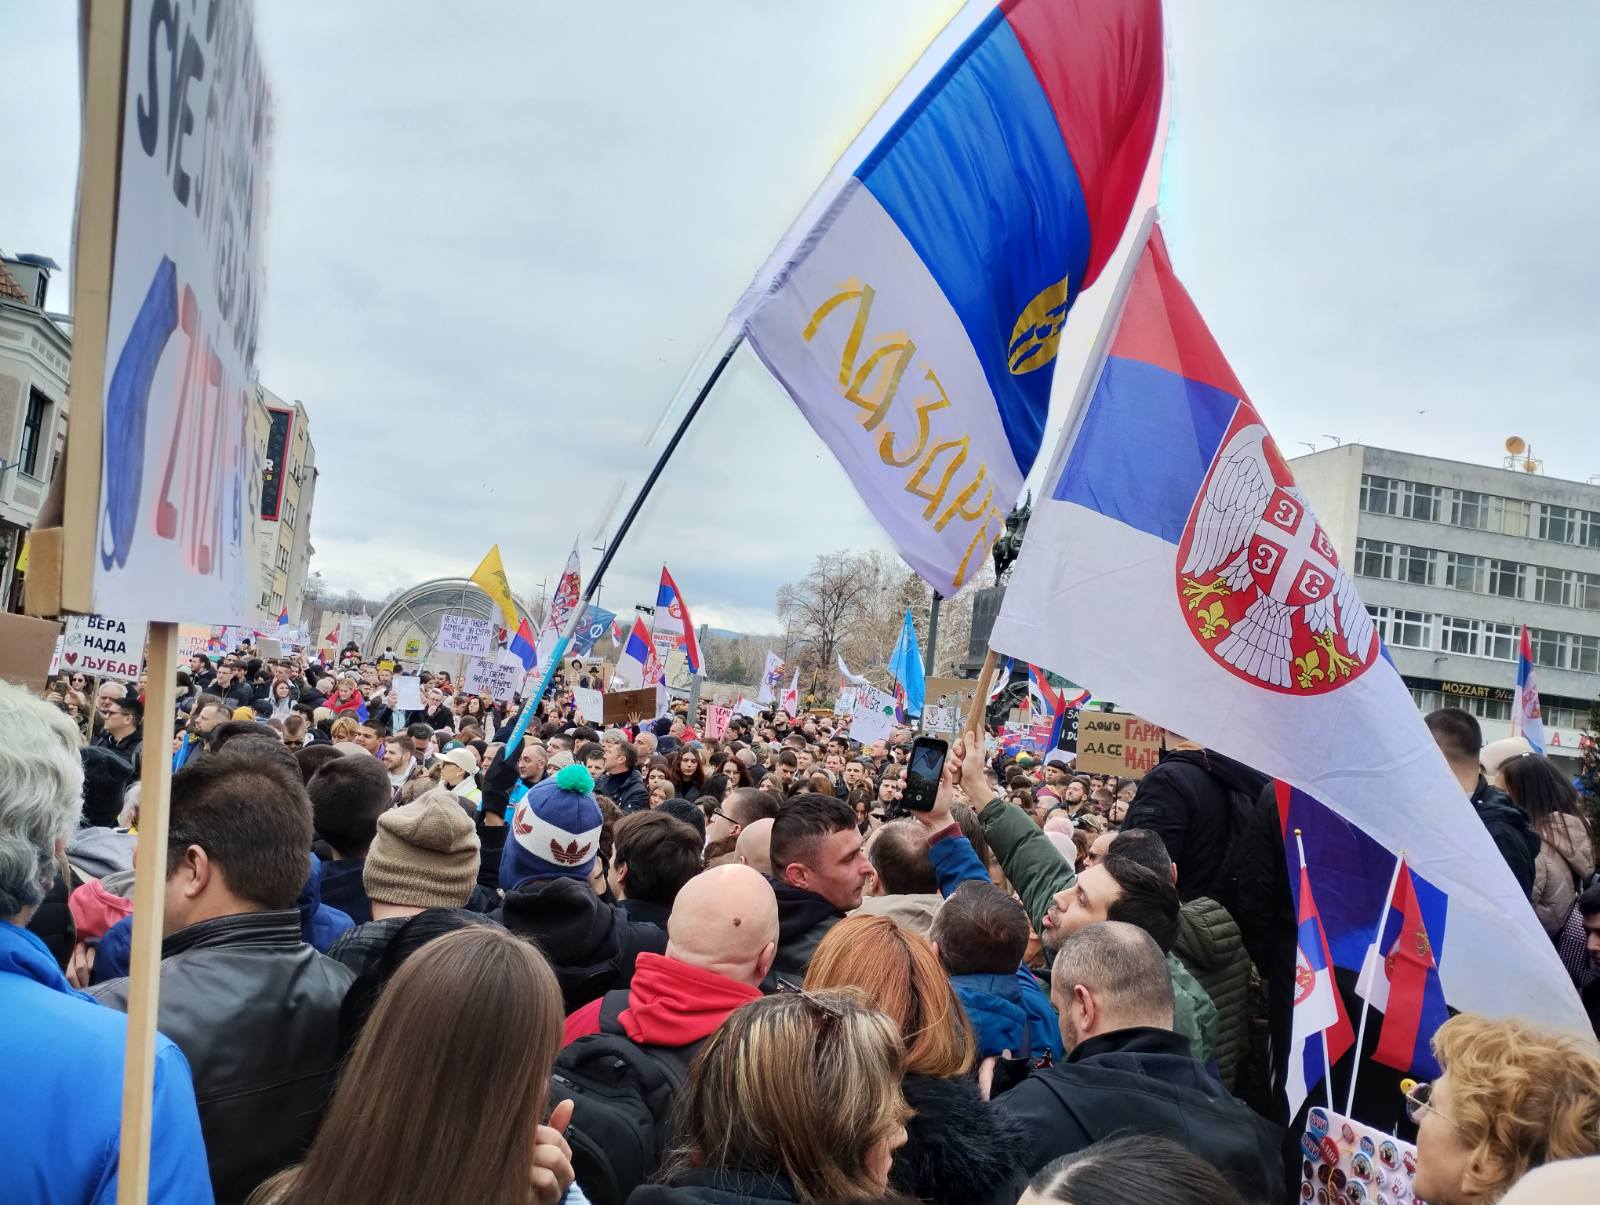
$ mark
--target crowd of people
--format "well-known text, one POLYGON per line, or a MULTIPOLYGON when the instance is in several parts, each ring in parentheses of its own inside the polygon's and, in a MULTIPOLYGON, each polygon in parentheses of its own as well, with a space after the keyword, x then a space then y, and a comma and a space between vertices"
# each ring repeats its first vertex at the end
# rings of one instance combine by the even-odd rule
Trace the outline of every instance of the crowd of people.
MULTIPOLYGON (((162 858, 165 880, 150 1171, 152 1201, 363 1205, 396 1202, 1040 1202, 1225 1204, 1300 1199, 1300 1134, 1284 1095, 1295 923, 1268 786, 1249 769, 1169 733, 1161 763, 1138 781, 1075 772, 1068 753, 1010 756, 970 734, 953 743, 930 810, 904 806, 911 728, 862 745, 833 715, 737 714, 716 737, 688 709, 607 727, 584 722, 568 687, 599 682, 580 662, 559 677, 517 741, 518 704, 462 693, 446 674, 421 672, 422 708, 401 710, 393 660, 258 658, 249 647, 178 670, 177 738, 170 749, 143 745, 144 685, 58 680, 39 698, 0 682, 0 1014, 12 1106, 0 1142, 6 1200, 84 1202, 115 1198, 136 855, 162 858), (139 766, 152 755, 173 759, 167 849, 139 851, 139 766)), ((1433 1036, 1442 1075, 1431 1084, 1386 1084, 1396 1131, 1417 1141, 1415 1195, 1435 1205, 1590 1199, 1600 1176, 1600 1044, 1520 1022, 1458 1014, 1433 1036)), ((1595 1014, 1600 990, 1600 889, 1594 886, 1593 834, 1573 787, 1532 748, 1483 744, 1472 716, 1440 711, 1428 725, 1595 1014)))

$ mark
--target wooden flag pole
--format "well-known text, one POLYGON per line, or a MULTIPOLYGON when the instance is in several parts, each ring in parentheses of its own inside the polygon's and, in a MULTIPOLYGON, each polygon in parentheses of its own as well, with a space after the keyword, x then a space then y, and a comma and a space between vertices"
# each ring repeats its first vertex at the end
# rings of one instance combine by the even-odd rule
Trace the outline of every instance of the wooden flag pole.
POLYGON ((118 1205, 142 1205, 147 1199, 150 1152, 156 1027, 159 995, 166 863, 176 691, 177 624, 154 621, 149 630, 147 686, 138 829, 139 845, 133 896, 134 921, 129 966, 128 1020, 124 1071, 118 1193, 118 1205))
POLYGON ((986 726, 984 720, 988 702, 988 696, 991 682, 997 667, 997 655, 994 649, 990 647, 986 652, 977 683, 976 693, 968 709, 962 731, 977 734, 981 743, 986 726))

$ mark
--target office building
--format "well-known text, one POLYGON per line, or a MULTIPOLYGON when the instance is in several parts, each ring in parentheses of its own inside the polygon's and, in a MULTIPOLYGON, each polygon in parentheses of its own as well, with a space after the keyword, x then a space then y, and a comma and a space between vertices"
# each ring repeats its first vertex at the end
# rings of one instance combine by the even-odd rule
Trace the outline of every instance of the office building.
POLYGON ((1518 439, 1504 467, 1489 467, 1359 445, 1345 445, 1294 459, 1290 467, 1359 589, 1421 711, 1460 706, 1480 717, 1486 741, 1508 735, 1521 627, 1529 627, 1550 752, 1577 758, 1591 703, 1600 692, 1600 485, 1549 478, 1518 439))
POLYGON ((27 532, 35 525, 61 461, 68 419, 68 381, 71 359, 70 319, 47 313, 46 305, 53 261, 40 255, 0 256, 0 610, 21 611, 21 579, 16 572, 27 532))
POLYGON ((270 631, 286 609, 290 628, 304 626, 304 591, 314 548, 309 538, 317 472, 306 410, 301 401, 287 402, 265 388, 257 386, 259 406, 254 419, 262 452, 261 490, 258 533, 260 627, 270 631))

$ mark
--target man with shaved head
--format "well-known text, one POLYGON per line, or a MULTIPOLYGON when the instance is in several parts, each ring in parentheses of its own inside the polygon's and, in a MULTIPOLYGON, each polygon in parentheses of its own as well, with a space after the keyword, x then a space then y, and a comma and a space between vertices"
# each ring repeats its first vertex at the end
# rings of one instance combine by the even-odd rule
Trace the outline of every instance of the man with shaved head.
POLYGON ((753 869, 764 875, 771 874, 770 843, 774 819, 764 818, 745 825, 737 838, 735 850, 739 864, 753 869))
POLYGON ((568 1017, 552 1080, 552 1102, 574 1100, 573 1127, 589 1136, 611 1133, 619 1115, 614 1102, 624 1093, 635 1094, 654 1123, 653 1132, 628 1130, 636 1146, 648 1153, 644 1161, 613 1159, 607 1171, 621 1198, 654 1175, 664 1151, 674 1096, 699 1048, 733 1011, 761 997, 759 987, 777 954, 778 910, 774 890, 764 876, 747 866, 728 864, 703 871, 680 889, 671 907, 666 954, 640 953, 631 984, 578 1009, 568 1017))

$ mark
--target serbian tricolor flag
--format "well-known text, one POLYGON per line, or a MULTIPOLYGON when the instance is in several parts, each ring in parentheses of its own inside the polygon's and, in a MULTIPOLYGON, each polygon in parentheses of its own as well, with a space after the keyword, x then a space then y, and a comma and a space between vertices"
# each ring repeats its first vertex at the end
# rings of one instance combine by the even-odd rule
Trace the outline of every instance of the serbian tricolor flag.
POLYGON ((1028 667, 1029 679, 1030 718, 1034 724, 1048 722, 1052 725, 1049 750, 1058 747, 1063 728, 1067 706, 1064 693, 1056 690, 1050 683, 1044 671, 1030 663, 1028 667))
POLYGON ((1515 696, 1512 714, 1512 732, 1525 738, 1535 751, 1542 754, 1545 746, 1545 736, 1542 721, 1542 712, 1534 667, 1533 654, 1529 629, 1523 624, 1520 637, 1515 696))
POLYGON ((1434 1079, 1441 1071, 1431 1052, 1431 1037, 1449 1016, 1434 954, 1435 944, 1443 940, 1444 902, 1435 889, 1419 883, 1402 858, 1379 941, 1371 946, 1355 990, 1383 1015, 1383 1023, 1373 1061, 1434 1079), (1430 912, 1436 917, 1431 929, 1425 914, 1430 912))
POLYGON ((1009 684, 1013 669, 1013 658, 1008 656, 996 671, 988 695, 987 702, 992 703, 997 699, 1009 684))
POLYGON ((1331 954, 1312 893, 1307 869, 1302 864, 1299 876, 1296 962, 1293 992, 1293 1016, 1286 1089, 1291 1115, 1296 1114, 1310 1090, 1325 1078, 1329 1069, 1354 1044, 1354 1034, 1333 979, 1331 954))
POLYGON ((842 465, 856 490, 912 568, 944 595, 952 595, 981 568, 1041 448, 1062 327, 1079 294, 1094 282, 1116 248, 1160 142, 1164 75, 1161 0, 976 0, 961 8, 859 135, 779 244, 731 318, 842 465))
MULTIPOLYGON (((1154 227, 1116 279, 1105 327, 1074 394, 993 629, 990 644, 1039 665, 1063 667, 1129 712, 1305 792, 1394 858, 1398 854, 1449 898, 1450 944, 1437 958, 1450 1007, 1497 1017, 1519 1015, 1579 1033, 1588 1025, 1575 989, 1518 884, 1437 749, 1361 595, 1276 442, 1175 272, 1160 230, 1154 227), (1132 644, 1105 641, 1109 629, 1139 632, 1132 644)), ((1378 927, 1376 910, 1367 917, 1366 945, 1378 927)))
POLYGON ((536 636, 527 617, 521 617, 516 631, 510 640, 508 648, 510 653, 518 658, 525 673, 533 670, 537 664, 537 651, 536 636))
POLYGON ((617 664, 616 675, 624 689, 638 689, 655 683, 659 678, 658 668, 659 663, 651 636, 641 617, 636 617, 617 664))
POLYGON ((280 612, 277 618, 277 624, 280 629, 284 629, 288 627, 289 621, 289 614, 286 605, 280 612))
POLYGON ((667 631, 674 635, 676 646, 685 650, 689 672, 695 675, 701 674, 701 659, 695 630, 685 602, 669 572, 667 566, 663 565, 656 604, 655 623, 657 631, 667 631))

